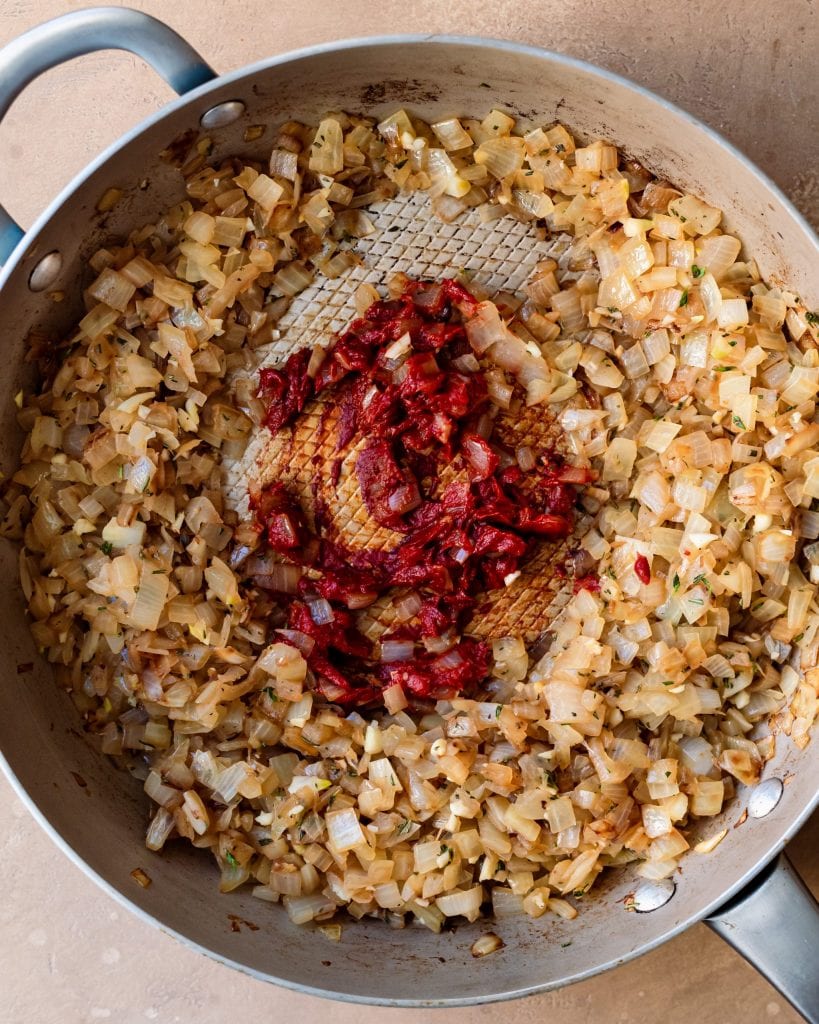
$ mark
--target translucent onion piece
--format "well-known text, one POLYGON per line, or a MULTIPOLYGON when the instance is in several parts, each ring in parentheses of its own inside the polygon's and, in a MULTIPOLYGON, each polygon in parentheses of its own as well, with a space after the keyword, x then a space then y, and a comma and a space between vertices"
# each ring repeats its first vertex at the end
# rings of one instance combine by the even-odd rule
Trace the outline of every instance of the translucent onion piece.
POLYGON ((325 817, 329 840, 339 853, 364 845, 365 841, 364 835, 355 812, 351 807, 335 811, 328 811, 325 817))
POLYGON ((472 139, 464 129, 460 121, 456 118, 452 118, 430 125, 446 151, 455 151, 464 149, 472 146, 472 139))
POLYGON ((334 615, 332 607, 328 601, 322 598, 307 601, 311 617, 317 625, 325 625, 334 621, 334 615))
POLYGON ((490 302, 483 302, 478 305, 475 315, 465 323, 465 327, 470 344, 477 355, 481 355, 494 344, 504 338, 506 334, 506 329, 500 317, 496 306, 490 302))
POLYGON ((414 653, 415 645, 413 641, 384 640, 381 644, 381 649, 380 660, 383 662, 395 662, 406 661, 412 658, 414 653))

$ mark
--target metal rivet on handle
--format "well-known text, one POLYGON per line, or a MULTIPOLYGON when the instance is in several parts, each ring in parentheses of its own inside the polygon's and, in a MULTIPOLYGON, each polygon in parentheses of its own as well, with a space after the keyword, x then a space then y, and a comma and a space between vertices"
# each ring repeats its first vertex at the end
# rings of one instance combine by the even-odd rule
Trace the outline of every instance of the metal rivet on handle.
POLYGON ((780 779, 773 777, 758 784, 750 796, 747 807, 748 813, 753 818, 763 818, 772 811, 780 801, 783 791, 783 784, 780 779))
POLYGON ((52 251, 43 257, 36 265, 29 276, 28 286, 31 291, 38 292, 43 291, 54 283, 62 269, 62 255, 57 251, 52 251))
POLYGON ((208 129, 223 127, 233 123, 243 114, 246 108, 244 102, 238 100, 222 102, 208 110, 200 116, 200 124, 203 128, 208 129))
POLYGON ((632 899, 626 905, 640 913, 646 913, 656 910, 668 903, 675 893, 676 884, 668 878, 659 880, 643 882, 635 891, 632 899))

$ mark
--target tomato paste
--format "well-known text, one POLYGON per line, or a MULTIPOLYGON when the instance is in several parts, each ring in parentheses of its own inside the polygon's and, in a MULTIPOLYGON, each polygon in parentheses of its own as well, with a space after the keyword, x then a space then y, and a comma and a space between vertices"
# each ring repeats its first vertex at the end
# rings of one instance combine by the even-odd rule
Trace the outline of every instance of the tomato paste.
MULTIPOLYGON (((341 407, 338 453, 365 439, 354 468, 363 501, 375 522, 401 535, 391 550, 349 550, 332 536, 321 515, 313 532, 296 498, 279 482, 267 487, 254 500, 256 519, 268 547, 290 562, 315 571, 301 578, 298 594, 277 595, 287 610, 289 631, 309 637, 307 660, 323 693, 336 702, 354 704, 378 702, 382 688, 399 683, 410 700, 439 699, 475 689, 491 669, 491 651, 487 643, 462 635, 482 595, 508 585, 526 562, 539 538, 563 538, 571 534, 578 486, 587 481, 586 471, 566 466, 549 452, 539 452, 535 467, 524 473, 499 443, 492 441, 489 396, 483 371, 464 369, 470 349, 463 324, 475 310, 478 301, 457 281, 411 282, 401 298, 376 302, 337 339, 317 369, 309 351, 296 351, 281 367, 261 370, 259 394, 266 411, 265 425, 274 432, 292 422, 312 398, 331 388, 341 407), (393 662, 376 659, 372 643, 356 628, 355 612, 388 593, 395 599, 415 593, 416 614, 383 636, 412 655, 393 662), (452 465, 465 471, 443 487, 440 473, 452 465)), ((337 483, 341 464, 338 458, 327 469, 328 480, 337 483)))

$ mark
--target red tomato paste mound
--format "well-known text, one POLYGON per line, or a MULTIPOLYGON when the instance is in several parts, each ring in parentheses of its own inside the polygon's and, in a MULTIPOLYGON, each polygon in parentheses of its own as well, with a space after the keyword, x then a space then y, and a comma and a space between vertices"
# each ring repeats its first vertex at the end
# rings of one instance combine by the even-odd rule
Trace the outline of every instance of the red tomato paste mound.
MULTIPOLYGON (((464 359, 471 351, 463 324, 476 310, 477 301, 458 281, 446 280, 439 284, 412 281, 401 298, 376 302, 335 341, 319 366, 310 350, 297 351, 280 367, 260 371, 259 395, 266 409, 265 424, 273 433, 292 422, 310 400, 330 388, 342 408, 338 441, 339 455, 354 441, 366 440, 354 466, 363 501, 375 522, 403 536, 390 551, 351 551, 337 541, 320 522, 311 531, 297 499, 281 484, 273 483, 254 498, 254 511, 268 548, 288 562, 313 571, 276 597, 287 610, 288 626, 280 638, 301 648, 324 696, 336 702, 357 705, 381 702, 384 688, 399 686, 410 701, 443 699, 474 690, 488 674, 493 660, 488 643, 462 635, 482 595, 510 584, 541 538, 565 538, 573 531, 577 486, 589 481, 587 474, 542 451, 526 474, 491 436, 492 422, 486 380, 474 359, 464 359), (380 638, 380 656, 356 626, 354 613, 388 593, 405 621, 380 638), (440 473, 449 465, 466 470, 456 480, 441 488, 440 473)), ((327 473, 337 483, 340 463, 337 459, 327 473)), ((276 589, 275 576, 264 585, 276 589)))

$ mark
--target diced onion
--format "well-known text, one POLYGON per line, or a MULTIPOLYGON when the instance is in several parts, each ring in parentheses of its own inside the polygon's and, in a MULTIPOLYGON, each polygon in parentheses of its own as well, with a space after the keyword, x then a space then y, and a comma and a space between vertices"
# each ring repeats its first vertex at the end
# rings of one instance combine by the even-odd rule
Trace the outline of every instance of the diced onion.
POLYGON ((483 164, 492 176, 500 180, 508 178, 521 168, 523 162, 524 150, 523 140, 518 137, 505 137, 488 139, 479 146, 475 153, 475 161, 479 164, 483 164))
POLYGON ((312 620, 318 625, 326 625, 334 621, 334 615, 332 607, 326 599, 322 598, 308 600, 308 606, 312 620))
POLYGON ((130 526, 123 526, 112 518, 102 530, 102 540, 115 548, 124 548, 134 545, 142 545, 147 525, 139 520, 134 520, 130 526))
POLYGON ((316 131, 314 140, 311 146, 309 164, 310 170, 327 175, 333 175, 342 170, 344 164, 343 149, 343 138, 341 126, 335 118, 327 118, 321 121, 316 131))
POLYGON ((518 465, 522 471, 527 472, 535 467, 536 461, 534 452, 529 446, 522 446, 516 450, 516 457, 518 465))
POLYGON ((477 885, 467 890, 459 891, 438 897, 435 904, 446 917, 462 916, 471 921, 476 920, 480 913, 480 909, 483 898, 483 886, 477 885))
POLYGON ((417 507, 421 502, 421 497, 417 484, 413 482, 401 486, 395 491, 390 494, 387 499, 387 503, 391 512, 401 515, 417 507))
POLYGON ((406 661, 412 658, 414 653, 415 645, 413 641, 404 641, 386 640, 381 642, 381 651, 380 660, 383 662, 397 662, 406 661))
POLYGON ((483 302, 478 304, 475 315, 466 321, 465 328, 470 344, 475 352, 480 355, 497 342, 505 337, 506 330, 495 305, 490 302, 483 302))
POLYGON ((312 654, 315 646, 315 642, 313 638, 297 630, 281 629, 277 631, 282 638, 301 652, 306 659, 312 654))
POLYGON ((258 572, 252 573, 260 585, 268 589, 282 593, 291 594, 298 594, 299 584, 302 577, 302 570, 297 566, 279 563, 272 563, 267 572, 258 572))
POLYGON ((391 714, 395 714, 401 711, 408 706, 408 702, 402 687, 398 682, 384 688, 382 692, 382 698, 387 711, 391 714))
POLYGON ((283 901, 288 915, 292 923, 299 925, 309 923, 317 918, 333 913, 336 909, 336 904, 321 892, 303 896, 285 896, 283 901))
POLYGON ((718 284, 711 273, 706 273, 701 279, 699 283, 699 291, 705 314, 705 322, 710 323, 716 321, 722 307, 722 296, 718 284))
POLYGON ((430 126, 447 151, 455 151, 470 147, 472 143, 472 139, 464 129, 460 121, 456 118, 452 118, 434 123, 430 126))
POLYGON ((329 840, 339 853, 361 846, 365 843, 364 833, 353 808, 345 808, 337 811, 328 811, 325 818, 329 840))
POLYGON ((471 947, 472 956, 476 958, 480 958, 495 952, 504 947, 504 943, 500 937, 493 933, 486 933, 475 940, 471 947))

